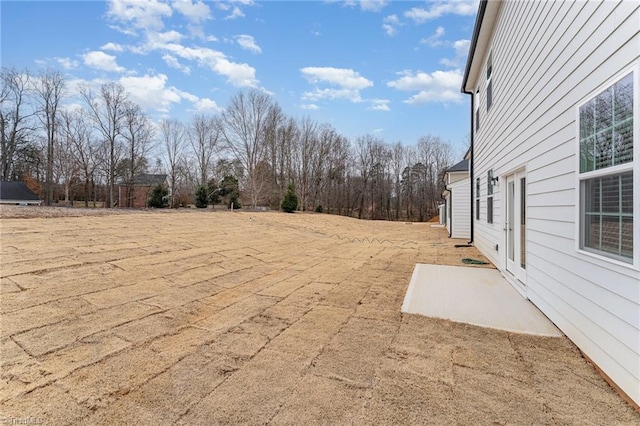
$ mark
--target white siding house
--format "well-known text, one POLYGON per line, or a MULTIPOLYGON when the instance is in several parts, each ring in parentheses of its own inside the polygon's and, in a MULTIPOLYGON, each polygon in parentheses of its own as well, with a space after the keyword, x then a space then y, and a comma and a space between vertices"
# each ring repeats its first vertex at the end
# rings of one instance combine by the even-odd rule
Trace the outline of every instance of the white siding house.
POLYGON ((474 193, 472 241, 500 270, 512 285, 539 308, 636 404, 640 404, 640 15, 640 1, 514 1, 481 1, 461 90, 472 98, 472 140, 471 189, 474 193))
POLYGON ((471 212, 470 201, 470 182, 469 175, 468 160, 465 159, 446 170, 444 174, 445 189, 444 193, 446 209, 446 225, 450 238, 455 238, 470 239, 470 216, 471 212))

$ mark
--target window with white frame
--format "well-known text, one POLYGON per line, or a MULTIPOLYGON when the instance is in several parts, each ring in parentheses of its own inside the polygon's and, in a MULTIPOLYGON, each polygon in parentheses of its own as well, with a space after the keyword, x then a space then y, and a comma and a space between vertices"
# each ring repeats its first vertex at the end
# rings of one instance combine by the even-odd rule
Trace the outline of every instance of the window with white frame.
POLYGON ((634 232, 633 228, 634 212, 634 160, 633 156, 634 142, 634 74, 630 72, 590 99, 579 107, 579 151, 580 213, 580 249, 633 264, 634 248, 634 232))

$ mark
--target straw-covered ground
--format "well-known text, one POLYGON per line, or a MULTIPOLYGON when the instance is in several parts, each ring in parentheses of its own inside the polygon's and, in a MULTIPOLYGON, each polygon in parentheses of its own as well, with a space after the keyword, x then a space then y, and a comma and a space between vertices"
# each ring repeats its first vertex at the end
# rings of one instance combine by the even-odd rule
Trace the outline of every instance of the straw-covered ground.
POLYGON ((640 418, 604 381, 566 338, 545 338, 510 333, 400 313, 400 307, 414 266, 416 262, 461 265, 461 257, 483 258, 474 248, 453 248, 459 241, 447 239, 446 231, 429 225, 364 221, 330 215, 199 211, 116 211, 2 207, 1 213, 0 414, 4 422, 39 424, 218 424, 222 423, 281 424, 639 424, 640 418))

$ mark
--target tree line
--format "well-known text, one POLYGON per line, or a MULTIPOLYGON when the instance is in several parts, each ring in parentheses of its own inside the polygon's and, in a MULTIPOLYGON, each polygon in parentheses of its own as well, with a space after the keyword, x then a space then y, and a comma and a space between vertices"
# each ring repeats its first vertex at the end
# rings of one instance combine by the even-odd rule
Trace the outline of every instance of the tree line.
POLYGON ((323 212, 372 219, 425 221, 437 214, 443 188, 442 172, 455 161, 452 146, 437 136, 425 135, 414 144, 388 143, 374 135, 366 134, 351 141, 327 123, 319 123, 308 117, 298 118, 285 114, 273 97, 260 90, 239 91, 231 98, 223 111, 216 114, 196 114, 186 121, 170 118, 155 122, 131 97, 122 85, 111 81, 96 88, 85 85, 76 88, 72 103, 67 80, 57 70, 38 73, 2 67, 0 97, 0 176, 2 180, 23 180, 39 191, 46 205, 82 200, 86 206, 104 203, 105 207, 129 207, 129 196, 122 205, 118 205, 117 185, 123 185, 129 195, 137 175, 145 173, 165 173, 168 177, 170 208, 193 204, 205 192, 211 201, 220 201, 219 195, 235 194, 236 202, 254 208, 262 206, 278 209, 289 186, 295 189, 298 200, 298 210, 323 212))

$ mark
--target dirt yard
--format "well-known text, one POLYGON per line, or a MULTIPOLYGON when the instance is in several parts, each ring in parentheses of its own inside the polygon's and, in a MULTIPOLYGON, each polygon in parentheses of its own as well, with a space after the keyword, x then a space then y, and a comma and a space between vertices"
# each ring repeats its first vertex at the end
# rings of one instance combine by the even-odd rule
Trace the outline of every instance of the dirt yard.
POLYGON ((42 424, 219 424, 223 423, 320 424, 640 424, 640 416, 612 391, 567 339, 526 336, 399 313, 415 262, 460 265, 463 257, 483 258, 474 248, 456 248, 443 229, 424 224, 374 222, 317 214, 237 213, 203 211, 113 212, 21 207, 1 209, 1 349, 0 423, 42 424))

